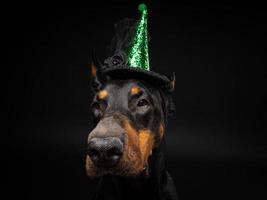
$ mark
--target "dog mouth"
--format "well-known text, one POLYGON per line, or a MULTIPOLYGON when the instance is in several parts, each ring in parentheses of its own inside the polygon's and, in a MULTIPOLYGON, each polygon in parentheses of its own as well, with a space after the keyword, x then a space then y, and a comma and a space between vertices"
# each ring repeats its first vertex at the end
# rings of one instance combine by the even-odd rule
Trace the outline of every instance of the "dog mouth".
POLYGON ((134 160, 133 157, 137 154, 133 153, 132 155, 128 155, 124 152, 116 163, 115 165, 114 162, 107 163, 107 162, 99 164, 95 164, 93 160, 95 158, 91 158, 91 156, 87 155, 86 158, 86 172, 88 176, 89 177, 94 178, 109 175, 115 175, 119 176, 128 177, 137 176, 143 172, 146 167, 141 167, 142 160, 136 158, 136 156, 134 160))

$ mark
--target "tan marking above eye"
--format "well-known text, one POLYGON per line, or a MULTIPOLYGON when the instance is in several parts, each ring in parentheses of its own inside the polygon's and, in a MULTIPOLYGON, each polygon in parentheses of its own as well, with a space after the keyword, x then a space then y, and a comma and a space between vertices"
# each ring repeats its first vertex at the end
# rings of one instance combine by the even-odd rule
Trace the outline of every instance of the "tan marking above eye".
POLYGON ((102 90, 98 92, 97 97, 100 99, 104 99, 108 96, 108 92, 106 90, 102 90))
POLYGON ((131 88, 131 92, 130 90, 132 96, 133 96, 141 92, 140 88, 135 86, 131 88))

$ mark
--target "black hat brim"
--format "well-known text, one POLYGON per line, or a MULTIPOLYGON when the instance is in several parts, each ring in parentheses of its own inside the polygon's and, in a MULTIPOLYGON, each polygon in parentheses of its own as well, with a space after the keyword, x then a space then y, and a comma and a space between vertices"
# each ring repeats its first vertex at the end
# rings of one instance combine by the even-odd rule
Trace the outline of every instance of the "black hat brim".
POLYGON ((170 82, 169 78, 167 76, 151 71, 143 70, 143 69, 126 66, 118 66, 114 67, 109 67, 103 70, 102 71, 103 74, 112 77, 110 78, 123 79, 134 79, 147 81, 152 83, 153 84, 166 84, 170 82))

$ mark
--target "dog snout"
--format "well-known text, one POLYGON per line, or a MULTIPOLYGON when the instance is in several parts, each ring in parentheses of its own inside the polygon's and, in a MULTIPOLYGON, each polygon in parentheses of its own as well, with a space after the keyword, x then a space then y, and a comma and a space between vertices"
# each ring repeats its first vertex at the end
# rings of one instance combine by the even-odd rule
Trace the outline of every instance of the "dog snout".
POLYGON ((110 168, 117 164, 119 160, 123 153, 123 144, 121 140, 119 138, 115 137, 107 137, 103 138, 93 138, 89 141, 88 146, 88 154, 93 162, 97 167, 106 168, 110 168))

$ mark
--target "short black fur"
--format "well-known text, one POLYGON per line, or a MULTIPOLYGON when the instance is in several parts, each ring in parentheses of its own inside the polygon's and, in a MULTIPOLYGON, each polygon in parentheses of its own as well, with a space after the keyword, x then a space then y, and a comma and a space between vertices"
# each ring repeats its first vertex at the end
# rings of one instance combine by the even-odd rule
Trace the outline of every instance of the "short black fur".
MULTIPOLYGON (((168 119, 174 111, 174 106, 171 94, 173 90, 175 78, 170 78, 168 83, 163 84, 165 85, 153 85, 152 82, 144 80, 128 79, 119 79, 116 77, 105 76, 100 82, 100 78, 93 77, 95 81, 96 79, 100 85, 98 89, 106 89, 113 100, 109 100, 114 103, 105 114, 111 115, 116 112, 128 117, 133 126, 137 130, 141 129, 144 127, 149 127, 153 130, 159 123, 167 124, 168 119), (123 95, 116 94, 116 89, 123 89, 119 92, 128 92, 127 88, 131 86, 139 86, 144 89, 145 87, 145 94, 148 94, 154 99, 152 104, 154 109, 142 116, 137 116, 134 112, 129 110, 123 106, 124 99, 121 99, 123 95), (154 116, 154 121, 150 118, 154 116)), ((146 175, 145 172, 135 177, 126 177, 114 175, 106 175, 92 181, 96 181, 98 186, 92 194, 92 199, 102 200, 107 199, 138 199, 173 200, 177 199, 176 189, 170 176, 166 169, 164 155, 165 141, 164 135, 157 147, 153 150, 152 154, 149 158, 149 176, 146 175)), ((96 126, 101 117, 98 120, 94 115, 96 126)), ((93 90, 95 93, 99 90, 93 90)), ((97 101, 95 97, 93 102, 97 101)))

